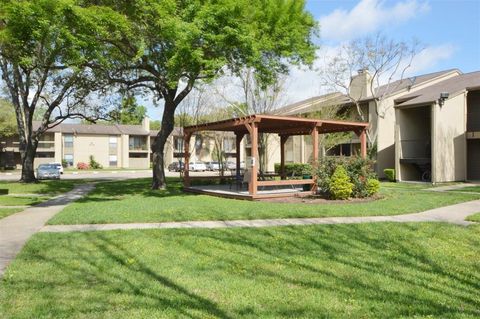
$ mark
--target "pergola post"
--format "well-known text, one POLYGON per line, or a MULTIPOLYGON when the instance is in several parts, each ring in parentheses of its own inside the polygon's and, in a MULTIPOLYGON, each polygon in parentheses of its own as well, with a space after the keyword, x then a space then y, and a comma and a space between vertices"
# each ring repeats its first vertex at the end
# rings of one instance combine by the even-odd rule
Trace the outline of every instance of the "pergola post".
POLYGON ((240 180, 240 168, 241 170, 240 163, 241 162, 240 159, 241 159, 240 154, 241 156, 240 152, 241 142, 244 136, 244 134, 242 133, 235 133, 236 137, 236 176, 237 182, 239 178, 240 180))
POLYGON ((251 155, 253 164, 251 168, 251 174, 249 186, 249 195, 256 195, 257 191, 257 186, 258 164, 258 126, 257 122, 254 122, 247 126, 251 136, 251 155))
POLYGON ((365 159, 367 156, 367 144, 366 133, 366 129, 362 129, 359 136, 361 145, 361 157, 365 159))
MULTIPOLYGON (((318 152, 319 154, 318 143, 319 138, 318 135, 318 129, 315 125, 311 133, 312 141, 312 162, 315 164, 318 160, 318 152)), ((312 175, 314 182, 311 189, 312 193, 316 194, 317 188, 317 175, 313 176, 312 175)))
POLYGON ((190 153, 190 145, 191 133, 187 132, 189 133, 184 133, 184 187, 190 187, 189 167, 190 153))
POLYGON ((312 160, 313 162, 317 162, 318 160, 318 155, 319 151, 318 144, 318 131, 317 127, 314 127, 311 133, 312 141, 312 160))
POLYGON ((286 179, 285 170, 285 145, 287 141, 289 136, 287 135, 280 135, 280 153, 281 151, 280 158, 280 175, 282 180, 286 179))

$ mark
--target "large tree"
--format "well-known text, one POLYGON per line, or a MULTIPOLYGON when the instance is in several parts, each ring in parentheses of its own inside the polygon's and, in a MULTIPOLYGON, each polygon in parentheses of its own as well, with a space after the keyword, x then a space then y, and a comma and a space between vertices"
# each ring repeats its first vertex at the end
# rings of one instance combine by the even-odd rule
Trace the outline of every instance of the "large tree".
POLYGON ((255 69, 262 83, 268 83, 279 73, 287 73, 289 64, 310 64, 314 59, 315 47, 312 43, 312 36, 316 31, 316 23, 312 15, 305 10, 304 0, 188 0, 184 1, 164 0, 123 1, 101 0, 91 0, 97 4, 108 5, 127 16, 132 26, 134 37, 125 38, 121 41, 113 42, 117 57, 124 57, 123 61, 116 58, 118 63, 110 74, 110 79, 131 89, 147 89, 152 91, 158 99, 163 99, 164 103, 161 128, 152 145, 153 157, 153 189, 164 188, 166 184, 164 170, 164 149, 167 139, 174 127, 174 115, 177 108, 199 80, 206 81, 214 79, 227 69, 235 72, 247 66, 255 69))
POLYGON ((96 119, 104 113, 102 103, 88 103, 92 92, 100 93, 106 84, 92 66, 104 65, 108 60, 105 56, 106 50, 103 44, 102 38, 113 38, 122 31, 123 17, 111 9, 94 6, 83 6, 80 1, 70 0, 0 0, 0 70, 7 96, 14 108, 19 139, 22 165, 21 182, 35 182, 33 163, 39 139, 45 131, 69 118, 96 119), (35 129, 32 124, 35 118, 40 118, 40 125, 35 129))
MULTIPOLYGON (((392 40, 380 32, 375 35, 353 40, 343 45, 327 62, 321 73, 323 85, 333 90, 342 92, 355 107, 359 118, 364 122, 368 122, 368 115, 362 108, 362 103, 368 99, 373 102, 375 114, 382 119, 393 105, 392 103, 384 103, 385 99, 400 86, 406 72, 411 66, 413 59, 420 49, 419 43, 415 40, 409 42, 392 40), (370 73, 366 95, 358 94, 351 89, 354 76, 359 69, 370 73)), ((370 146, 374 146, 377 139, 377 130, 371 128, 367 133, 370 146)))

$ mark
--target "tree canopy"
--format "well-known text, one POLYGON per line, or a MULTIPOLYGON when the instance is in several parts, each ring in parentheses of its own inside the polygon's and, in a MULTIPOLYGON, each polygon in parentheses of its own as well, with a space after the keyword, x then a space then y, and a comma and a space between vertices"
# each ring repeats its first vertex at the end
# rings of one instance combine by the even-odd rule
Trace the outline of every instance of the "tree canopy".
POLYGON ((316 31, 316 22, 312 15, 306 11, 304 1, 296 0, 193 0, 184 1, 162 0, 122 1, 104 0, 85 1, 97 5, 106 5, 123 14, 128 18, 131 33, 119 41, 112 41, 111 51, 107 56, 113 59, 115 67, 106 70, 111 80, 130 89, 141 89, 150 90, 159 99, 163 99, 165 103, 160 130, 152 145, 154 177, 152 188, 165 187, 163 154, 165 143, 174 126, 174 116, 176 108, 189 93, 198 80, 209 81, 219 76, 227 69, 234 73, 250 66, 255 70, 261 84, 265 85, 274 81, 278 73, 286 73, 292 64, 311 64, 315 56, 315 47, 312 42, 312 37, 316 31))
POLYGON ((17 132, 15 114, 12 106, 7 100, 0 99, 0 138, 14 136, 17 132))
POLYGON ((134 96, 130 95, 123 98, 118 108, 110 112, 110 116, 115 123, 122 124, 132 124, 136 125, 140 124, 146 115, 147 111, 146 107, 138 104, 134 96))
POLYGON ((15 111, 22 161, 22 181, 30 182, 35 180, 33 169, 33 163, 39 138, 47 129, 60 123, 67 118, 95 119, 104 114, 105 104, 88 102, 92 92, 99 94, 105 93, 107 81, 97 69, 99 65, 108 67, 111 60, 107 58, 106 40, 128 33, 123 16, 108 8, 95 6, 83 6, 82 2, 71 0, 0 0, 0 70, 7 96, 15 111), (40 117, 40 127, 33 132, 32 122, 35 117, 40 117), (36 114, 39 109, 44 115, 36 114))

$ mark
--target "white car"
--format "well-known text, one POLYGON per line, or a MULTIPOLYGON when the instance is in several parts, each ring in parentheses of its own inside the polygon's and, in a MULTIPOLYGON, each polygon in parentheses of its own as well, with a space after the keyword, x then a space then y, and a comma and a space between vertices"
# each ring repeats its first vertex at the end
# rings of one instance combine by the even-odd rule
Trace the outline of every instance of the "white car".
POLYGON ((55 162, 53 162, 48 164, 53 165, 59 170, 60 174, 63 174, 64 170, 64 169, 61 163, 55 162))
POLYGON ((189 165, 189 171, 201 171, 203 172, 207 170, 206 164, 200 161, 196 161, 198 162, 190 162, 189 165))

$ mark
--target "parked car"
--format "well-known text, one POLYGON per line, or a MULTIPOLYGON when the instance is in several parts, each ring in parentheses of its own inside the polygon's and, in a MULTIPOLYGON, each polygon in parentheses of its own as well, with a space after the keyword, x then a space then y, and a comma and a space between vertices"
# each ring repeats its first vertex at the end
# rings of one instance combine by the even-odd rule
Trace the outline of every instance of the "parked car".
POLYGON ((201 171, 203 172, 207 170, 206 164, 200 161, 196 161, 198 162, 190 162, 189 165, 189 170, 192 171, 201 171))
POLYGON ((44 179, 60 179, 60 172, 57 166, 53 164, 40 164, 37 169, 37 179, 41 180, 44 179))
POLYGON ((236 163, 231 161, 227 161, 226 163, 225 161, 224 167, 229 170, 236 170, 236 163))
POLYGON ((206 164, 207 170, 212 171, 216 171, 220 170, 220 163, 215 161, 210 161, 212 162, 207 162, 206 164))
POLYGON ((64 173, 64 169, 61 163, 55 162, 50 163, 48 164, 55 165, 57 167, 61 175, 62 174, 64 173))
POLYGON ((168 171, 173 172, 171 171, 178 172, 179 172, 183 170, 184 168, 184 164, 181 162, 173 162, 167 167, 168 171))

